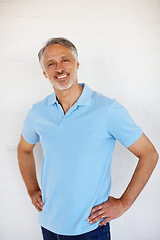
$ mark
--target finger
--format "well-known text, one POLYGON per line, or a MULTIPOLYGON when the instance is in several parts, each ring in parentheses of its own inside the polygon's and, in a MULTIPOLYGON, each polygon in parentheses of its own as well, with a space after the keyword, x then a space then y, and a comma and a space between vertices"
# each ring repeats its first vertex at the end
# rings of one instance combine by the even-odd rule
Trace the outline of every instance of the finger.
POLYGON ((86 220, 92 224, 98 221, 103 219, 104 217, 105 219, 104 213, 100 211, 97 211, 97 212, 91 215, 91 216, 86 220))
POLYGON ((114 197, 110 196, 109 195, 108 200, 116 199, 114 197))
POLYGON ((42 195, 41 191, 39 191, 36 196, 36 200, 42 205, 43 205, 42 196, 42 195))
POLYGON ((110 221, 112 220, 108 218, 107 218, 106 218, 98 224, 101 226, 105 225, 110 221))
POLYGON ((39 203, 37 201, 37 206, 41 209, 43 209, 43 206, 39 203))
POLYGON ((40 212, 43 210, 36 205, 34 205, 36 209, 40 212))
POLYGON ((38 208, 42 210, 43 206, 42 203, 41 205, 37 199, 34 199, 32 202, 33 205, 38 207, 38 208))
POLYGON ((41 197, 37 197, 37 201, 43 206, 43 202, 41 197))
POLYGON ((43 208, 43 204, 42 206, 37 200, 36 204, 41 210, 43 208))
POLYGON ((42 211, 43 207, 44 206, 42 206, 37 202, 33 203, 33 204, 36 208, 38 211, 42 211))
POLYGON ((98 221, 102 220, 103 217, 104 216, 100 215, 90 221, 90 224, 93 224, 97 222, 98 221))
POLYGON ((42 192, 40 190, 40 197, 42 200, 42 192))
POLYGON ((98 205, 92 208, 91 212, 89 213, 91 214, 101 209, 102 209, 103 205, 101 204, 98 205))
POLYGON ((88 217, 87 221, 90 221, 95 218, 98 217, 98 216, 103 214, 103 211, 101 210, 99 210, 93 213, 93 214, 88 217))

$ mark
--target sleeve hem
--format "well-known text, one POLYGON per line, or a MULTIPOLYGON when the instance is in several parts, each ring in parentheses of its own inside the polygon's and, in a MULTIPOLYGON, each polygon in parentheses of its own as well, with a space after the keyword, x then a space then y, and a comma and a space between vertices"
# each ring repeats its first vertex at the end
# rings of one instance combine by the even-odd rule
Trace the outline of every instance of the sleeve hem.
POLYGON ((123 145, 127 148, 129 147, 133 144, 142 136, 143 132, 142 130, 141 132, 137 133, 137 134, 134 139, 135 140, 131 139, 133 140, 127 144, 123 145))
POLYGON ((35 144, 40 141, 38 140, 32 140, 25 136, 23 132, 22 131, 22 135, 25 140, 30 144, 35 144))

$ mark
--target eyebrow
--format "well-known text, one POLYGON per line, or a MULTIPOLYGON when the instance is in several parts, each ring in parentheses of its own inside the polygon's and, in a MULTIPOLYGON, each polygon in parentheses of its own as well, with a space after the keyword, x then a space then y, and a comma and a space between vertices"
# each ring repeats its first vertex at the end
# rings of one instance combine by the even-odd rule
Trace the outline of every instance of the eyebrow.
POLYGON ((47 64, 54 61, 55 60, 51 59, 50 60, 45 63, 47 64))
MULTIPOLYGON (((61 59, 67 58, 72 59, 68 56, 62 56, 61 59)), ((48 63, 56 60, 53 59, 51 59, 46 62, 48 65, 48 63)))

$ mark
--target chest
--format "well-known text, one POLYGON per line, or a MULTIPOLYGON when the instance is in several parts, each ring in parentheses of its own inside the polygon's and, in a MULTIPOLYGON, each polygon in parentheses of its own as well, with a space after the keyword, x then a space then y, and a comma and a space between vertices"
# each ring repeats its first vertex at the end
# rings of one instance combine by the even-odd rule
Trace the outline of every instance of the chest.
POLYGON ((67 146, 69 145, 86 147, 92 147, 92 148, 98 144, 102 144, 106 139, 110 137, 107 131, 107 115, 100 109, 88 108, 82 106, 73 108, 68 111, 66 115, 61 110, 55 107, 51 108, 48 112, 41 114, 36 120, 36 130, 40 137, 40 141, 43 148, 57 148, 60 146, 67 146))

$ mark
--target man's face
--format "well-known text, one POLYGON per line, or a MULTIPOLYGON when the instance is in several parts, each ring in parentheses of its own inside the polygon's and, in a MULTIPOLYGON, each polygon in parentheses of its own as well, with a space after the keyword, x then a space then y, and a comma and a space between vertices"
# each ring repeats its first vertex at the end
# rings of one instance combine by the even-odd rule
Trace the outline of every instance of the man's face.
POLYGON ((52 44, 46 48, 43 54, 43 73, 47 79, 48 77, 53 87, 59 90, 63 90, 68 89, 77 81, 77 69, 79 68, 79 64, 77 60, 75 60, 75 56, 73 54, 71 50, 59 44, 52 44))

